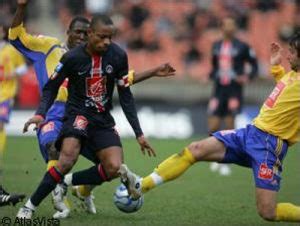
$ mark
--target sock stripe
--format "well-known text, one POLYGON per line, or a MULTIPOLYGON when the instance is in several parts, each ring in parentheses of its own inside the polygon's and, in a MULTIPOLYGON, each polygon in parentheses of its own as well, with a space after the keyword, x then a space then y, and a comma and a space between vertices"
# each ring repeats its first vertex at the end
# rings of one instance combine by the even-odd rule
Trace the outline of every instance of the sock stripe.
POLYGON ((109 180, 108 179, 105 172, 104 171, 104 170, 101 164, 99 164, 98 167, 98 171, 101 178, 105 181, 109 180))
POLYGON ((57 183, 60 183, 62 179, 62 175, 57 171, 55 167, 51 167, 48 172, 49 172, 49 173, 52 177, 57 183))

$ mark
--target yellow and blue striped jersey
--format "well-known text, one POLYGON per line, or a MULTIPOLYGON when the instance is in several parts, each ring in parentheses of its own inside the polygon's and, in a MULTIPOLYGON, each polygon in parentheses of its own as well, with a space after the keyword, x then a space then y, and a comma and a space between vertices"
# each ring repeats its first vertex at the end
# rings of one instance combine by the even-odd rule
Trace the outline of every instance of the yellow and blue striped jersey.
MULTIPOLYGON (((67 50, 65 46, 56 38, 52 37, 39 35, 37 36, 31 35, 27 33, 23 25, 22 24, 9 30, 9 37, 10 43, 24 55, 28 59, 32 62, 35 69, 37 79, 39 84, 39 88, 42 93, 43 86, 48 82, 49 78, 53 73, 62 56, 67 50)), ((67 98, 67 91, 65 86, 62 86, 60 89, 58 94, 59 100, 65 102, 67 98)))
POLYGON ((25 61, 23 57, 13 46, 6 42, 2 42, 2 47, 0 47, 0 102, 13 98, 16 94, 17 90, 17 78, 14 76, 24 74, 26 71, 26 65, 25 61))
POLYGON ((267 99, 262 107, 258 116, 254 120, 254 125, 260 129, 288 141, 289 145, 293 144, 300 141, 300 73, 293 71, 286 73, 283 67, 278 65, 271 68, 271 74, 274 76, 277 83, 275 87, 270 95, 267 99))

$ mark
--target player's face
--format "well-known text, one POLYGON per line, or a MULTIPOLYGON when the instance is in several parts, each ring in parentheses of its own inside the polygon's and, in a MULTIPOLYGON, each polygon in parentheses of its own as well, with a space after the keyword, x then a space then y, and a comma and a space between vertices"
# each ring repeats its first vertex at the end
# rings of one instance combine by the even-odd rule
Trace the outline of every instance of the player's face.
POLYGON ((104 25, 100 23, 99 23, 94 26, 94 27, 89 29, 88 34, 88 41, 90 46, 92 47, 93 51, 99 54, 101 54, 105 52, 108 48, 111 43, 112 38, 115 32, 115 27, 112 25, 104 25))
POLYGON ((89 25, 90 24, 86 23, 80 21, 78 21, 73 25, 72 29, 68 30, 67 35, 68 33, 68 46, 69 48, 73 48, 85 42, 87 42, 87 31, 89 27, 89 25))
POLYGON ((300 67, 300 57, 298 57, 298 53, 296 49, 291 46, 289 48, 289 53, 287 57, 288 62, 289 61, 291 69, 297 71, 299 71, 300 67))
POLYGON ((230 18, 225 18, 227 19, 224 19, 223 23, 222 28, 224 35, 224 36, 228 37, 232 37, 234 34, 236 30, 236 26, 234 20, 230 18))

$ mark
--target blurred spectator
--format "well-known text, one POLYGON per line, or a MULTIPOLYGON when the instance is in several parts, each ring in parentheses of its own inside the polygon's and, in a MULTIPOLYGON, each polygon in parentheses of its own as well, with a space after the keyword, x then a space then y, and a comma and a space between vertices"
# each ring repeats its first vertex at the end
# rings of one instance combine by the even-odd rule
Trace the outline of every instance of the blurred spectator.
POLYGON ((183 61, 184 60, 186 66, 190 66, 188 65, 199 63, 199 60, 200 62, 202 58, 202 54, 197 48, 192 41, 191 43, 190 41, 190 44, 188 48, 186 53, 185 53, 184 57, 183 61))
POLYGON ((256 8, 261 11, 264 12, 272 11, 273 10, 277 10, 279 6, 279 0, 256 0, 256 8))
POLYGON ((129 13, 129 19, 131 24, 133 28, 137 29, 141 27, 143 23, 150 15, 150 14, 149 10, 145 7, 144 2, 144 1, 139 0, 135 0, 133 5, 129 13))

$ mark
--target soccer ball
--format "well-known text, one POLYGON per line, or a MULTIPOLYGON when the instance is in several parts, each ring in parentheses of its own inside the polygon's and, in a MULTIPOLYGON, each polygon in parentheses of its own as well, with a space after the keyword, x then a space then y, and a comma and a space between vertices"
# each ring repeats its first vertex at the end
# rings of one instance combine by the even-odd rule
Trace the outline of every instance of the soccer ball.
POLYGON ((143 196, 136 200, 133 200, 129 195, 126 187, 122 184, 117 187, 113 197, 114 203, 115 205, 120 211, 128 213, 132 213, 137 211, 142 207, 144 200, 143 196))

